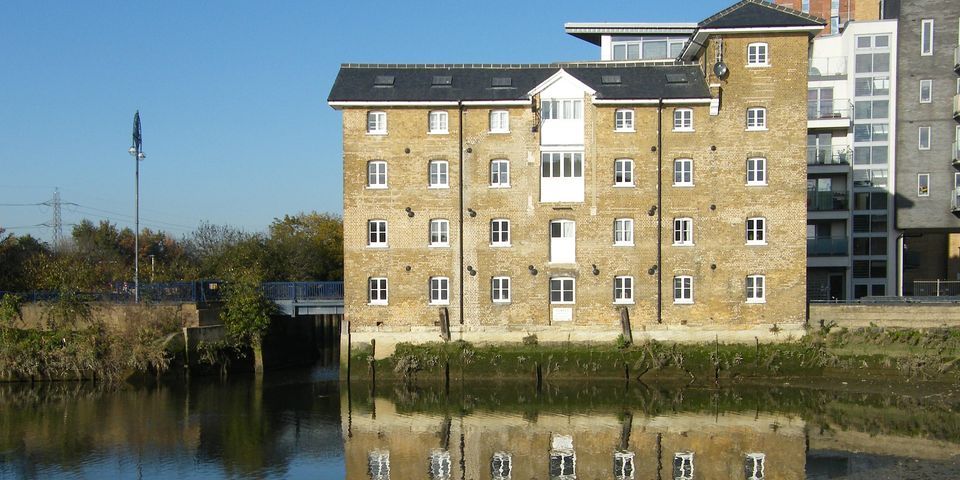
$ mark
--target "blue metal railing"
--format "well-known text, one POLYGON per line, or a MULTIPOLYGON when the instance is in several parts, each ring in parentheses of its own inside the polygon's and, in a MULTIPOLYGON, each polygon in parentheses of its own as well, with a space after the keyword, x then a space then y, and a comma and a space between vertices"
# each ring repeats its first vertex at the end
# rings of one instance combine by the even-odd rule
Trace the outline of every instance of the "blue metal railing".
MULTIPOLYGON (((141 298, 145 303, 205 303, 221 301, 224 282, 217 280, 203 280, 199 281, 153 283, 140 285, 141 298)), ((265 296, 272 301, 317 301, 321 300, 334 301, 343 299, 343 282, 266 282, 262 286, 265 296)), ((81 292, 77 294, 85 300, 95 302, 120 303, 131 303, 135 300, 133 283, 119 282, 113 285, 112 292, 81 292)), ((25 302, 52 301, 58 299, 59 293, 54 291, 12 292, 0 292, 0 298, 9 293, 16 293, 25 302)))

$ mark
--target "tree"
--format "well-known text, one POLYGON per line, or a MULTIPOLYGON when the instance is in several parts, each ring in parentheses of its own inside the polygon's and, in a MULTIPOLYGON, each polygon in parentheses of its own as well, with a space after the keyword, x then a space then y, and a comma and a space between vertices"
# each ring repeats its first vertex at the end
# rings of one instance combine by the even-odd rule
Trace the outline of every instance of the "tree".
POLYGON ((263 373, 262 340, 270 324, 270 315, 275 308, 273 303, 265 297, 261 288, 262 279, 257 264, 247 267, 239 268, 232 270, 224 286, 224 303, 221 315, 230 341, 236 344, 250 347, 254 355, 254 368, 256 373, 263 373))
POLYGON ((296 281, 315 280, 341 280, 343 276, 343 226, 341 217, 332 214, 311 212, 276 219, 269 227, 270 237, 267 243, 270 250, 271 264, 275 266, 275 279, 296 281))
POLYGON ((35 288, 30 281, 29 269, 31 264, 38 257, 50 253, 47 245, 29 235, 17 237, 12 234, 3 237, 3 230, 0 228, 0 291, 27 291, 35 288))

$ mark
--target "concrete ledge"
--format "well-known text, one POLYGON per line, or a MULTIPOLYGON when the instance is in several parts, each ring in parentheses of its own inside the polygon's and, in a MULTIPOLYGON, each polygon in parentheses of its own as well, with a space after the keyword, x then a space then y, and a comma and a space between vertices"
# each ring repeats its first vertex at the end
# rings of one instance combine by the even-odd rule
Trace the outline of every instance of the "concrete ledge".
POLYGON ((811 326, 817 326, 822 322, 826 324, 833 323, 840 327, 852 328, 867 327, 872 324, 879 327, 912 328, 922 329, 960 327, 960 304, 810 304, 809 311, 809 317, 811 326))

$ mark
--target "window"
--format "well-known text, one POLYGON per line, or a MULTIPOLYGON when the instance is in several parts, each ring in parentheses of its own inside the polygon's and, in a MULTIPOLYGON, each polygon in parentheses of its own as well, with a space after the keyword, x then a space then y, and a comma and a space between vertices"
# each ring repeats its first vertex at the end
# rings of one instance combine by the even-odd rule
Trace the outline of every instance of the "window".
POLYGON ((875 100, 871 101, 867 101, 857 101, 854 106, 855 118, 859 120, 868 119, 883 119, 888 118, 889 112, 889 100, 875 100))
POLYGON ((489 129, 491 133, 509 133, 509 112, 505 110, 494 110, 490 112, 489 123, 489 129))
POLYGON ((747 160, 747 185, 767 185, 766 168, 766 162, 765 158, 751 158, 747 160))
POLYGON ((747 67, 768 66, 769 64, 768 49, 768 43, 750 43, 747 48, 747 67))
POLYGON ((390 455, 389 451, 375 450, 368 454, 368 467, 371 479, 372 480, 389 480, 390 476, 390 455))
POLYGON ((615 186, 622 187, 631 187, 634 185, 633 180, 633 160, 629 159, 616 159, 614 167, 615 167, 615 186))
POLYGON ((675 480, 692 480, 694 476, 693 453, 689 452, 682 453, 676 453, 674 458, 673 467, 673 475, 675 480))
POLYGON ((583 101, 578 99, 567 99, 563 100, 555 99, 545 99, 541 101, 541 118, 544 120, 577 120, 582 119, 582 109, 583 101))
POLYGON ((920 103, 932 103, 932 79, 925 79, 920 81, 920 103))
POLYGON ((368 247, 381 247, 379 248, 387 247, 387 222, 384 220, 370 220, 368 223, 368 247))
POLYGON ((614 279, 614 304, 634 304, 633 289, 633 277, 629 276, 616 276, 614 279))
POLYGON ((492 480, 510 480, 512 473, 512 459, 511 454, 504 452, 497 452, 493 454, 491 461, 491 474, 492 480))
POLYGON ((634 244, 633 231, 634 223, 633 219, 623 218, 615 219, 614 230, 614 246, 633 246, 634 244))
POLYGON ((674 109, 674 131, 693 131, 693 109, 682 108, 682 109, 674 109))
POLYGON ((491 160, 490 173, 490 186, 493 188, 506 188, 510 186, 509 161, 505 159, 491 160))
POLYGON ((388 305, 388 295, 387 278, 381 277, 370 277, 368 283, 368 303, 371 305, 388 305))
POLYGON ((744 467, 745 475, 746 480, 765 480, 765 454, 761 453, 749 453, 746 455, 744 467))
POLYGON ((886 52, 887 53, 869 53, 857 54, 855 57, 855 73, 886 72, 890 72, 890 53, 886 52))
POLYGON ((919 173, 918 176, 918 196, 925 197, 929 196, 929 188, 930 174, 926 173, 919 173))
POLYGON ((747 245, 766 245, 765 224, 765 218, 761 217, 756 217, 754 218, 748 218, 746 222, 746 241, 747 245))
POLYGON ((500 247, 508 247, 511 245, 510 240, 510 221, 506 219, 493 219, 490 224, 490 240, 491 246, 500 247))
POLYGON ((751 275, 746 277, 746 303, 765 303, 765 275, 751 275))
POLYGON ((493 277, 491 281, 491 298, 493 303, 508 303, 511 301, 510 284, 510 277, 493 277))
POLYGON ((429 162, 429 188, 449 188, 448 165, 448 161, 436 160, 429 162))
POLYGON ((633 452, 623 451, 616 451, 614 454, 614 480, 630 480, 634 479, 634 472, 635 468, 634 463, 635 454, 633 452))
POLYGON ((676 58, 680 53, 687 37, 665 37, 657 35, 648 37, 632 37, 628 40, 617 39, 617 37, 611 42, 612 56, 614 61, 631 60, 650 60, 676 58))
POLYGON ((810 11, 810 0, 802 0, 801 3, 801 11, 805 13, 809 13, 810 11))
POLYGON ((691 218, 676 218, 674 221, 674 229, 673 246, 693 246, 693 235, 692 237, 693 224, 691 218))
POLYGON ((449 279, 446 277, 430 277, 430 305, 449 305, 449 279))
POLYGON ((674 279, 674 304, 693 304, 693 277, 689 276, 676 276, 674 279))
POLYGON ((367 112, 367 134, 387 134, 387 123, 386 112, 378 111, 367 112))
POLYGON ((922 19, 921 36, 921 55, 926 56, 933 55, 934 19, 922 19))
POLYGON ((676 159, 674 162, 674 186, 693 186, 693 173, 692 171, 693 159, 676 159))
POLYGON ((575 222, 570 220, 556 220, 550 222, 550 236, 551 240, 550 249, 550 263, 575 263, 575 222))
POLYGON ((919 150, 930 150, 931 140, 931 126, 924 126, 919 128, 919 150))
POLYGON ((450 478, 451 474, 451 459, 449 451, 438 449, 433 449, 430 453, 430 464, 429 471, 431 480, 445 480, 450 478))
POLYGON ((542 178, 579 178, 583 176, 582 153, 576 152, 542 152, 542 178))
POLYGON ((448 220, 442 219, 435 219, 430 220, 429 229, 429 247, 445 247, 449 246, 449 224, 448 220))
POLYGON ((574 303, 575 299, 574 291, 575 283, 573 278, 559 277, 559 278, 550 278, 550 298, 551 304, 569 304, 574 303))
POLYGON ((429 120, 429 133, 434 134, 444 134, 448 133, 448 113, 444 111, 431 111, 428 116, 429 120))
POLYGON ((761 107, 755 107, 747 109, 747 117, 746 122, 747 126, 747 130, 767 130, 766 117, 766 109, 761 107))
POLYGON ((630 109, 618 109, 615 113, 615 131, 624 131, 631 132, 635 131, 634 126, 634 111, 630 109))
POLYGON ((376 160, 368 162, 368 188, 375 189, 383 189, 387 188, 387 164, 383 161, 376 160))

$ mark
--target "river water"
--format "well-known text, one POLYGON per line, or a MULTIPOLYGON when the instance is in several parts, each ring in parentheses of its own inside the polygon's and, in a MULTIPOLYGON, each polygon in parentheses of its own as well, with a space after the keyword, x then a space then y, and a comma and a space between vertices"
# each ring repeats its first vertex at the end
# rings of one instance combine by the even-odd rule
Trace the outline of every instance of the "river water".
POLYGON ((321 367, 312 370, 268 372, 262 380, 242 376, 132 385, 113 390, 82 383, 0 384, 0 478, 179 479, 264 478, 425 480, 430 479, 557 479, 863 479, 960 478, 960 406, 954 386, 915 387, 886 384, 800 388, 782 384, 745 386, 716 389, 633 382, 565 382, 544 384, 539 390, 530 382, 487 382, 475 384, 363 385, 340 386, 335 368, 321 367))

